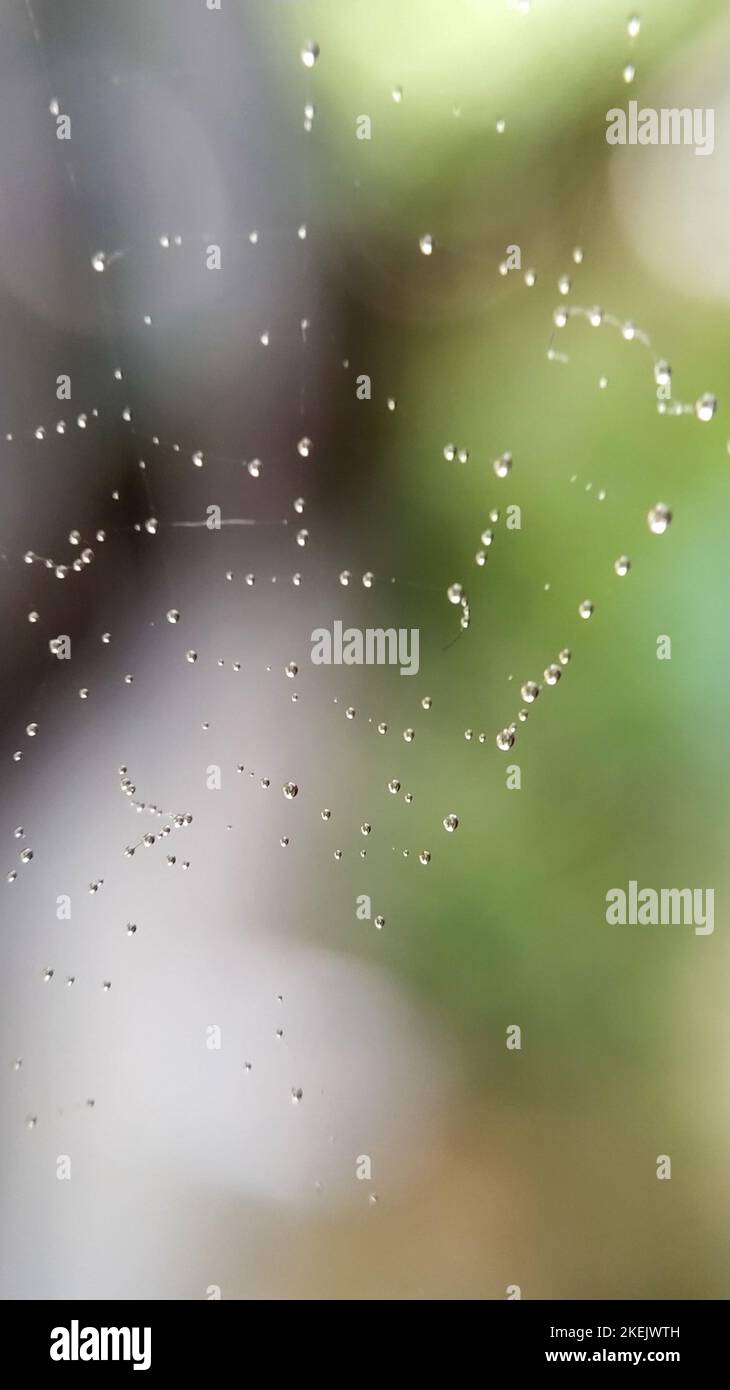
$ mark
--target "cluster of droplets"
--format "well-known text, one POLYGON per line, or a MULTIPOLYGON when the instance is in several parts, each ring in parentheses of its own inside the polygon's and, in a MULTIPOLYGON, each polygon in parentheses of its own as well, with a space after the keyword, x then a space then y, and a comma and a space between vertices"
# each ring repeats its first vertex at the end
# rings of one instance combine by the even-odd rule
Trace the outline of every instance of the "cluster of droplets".
POLYGON ((460 619, 460 626, 462 630, 468 629, 470 622, 470 608, 468 599, 462 584, 459 582, 452 582, 447 589, 447 597, 449 602, 455 606, 459 606, 461 610, 460 619))
MULTIPOLYGON (((68 543, 79 551, 69 563, 58 562, 49 557, 42 556, 31 550, 25 551, 24 562, 29 565, 37 563, 52 571, 57 579, 63 580, 73 573, 82 573, 94 562, 95 553, 92 547, 83 541, 81 534, 78 530, 71 530, 68 536, 68 543)), ((102 528, 96 531, 96 541, 101 544, 106 540, 106 533, 102 528)), ((30 622, 37 621, 38 614, 29 615, 30 622)))
MULTIPOLYGON (((561 679, 563 670, 568 664, 571 658, 571 652, 567 647, 560 651, 557 662, 549 663, 542 674, 545 687, 555 687, 561 679)), ((533 680, 526 680, 521 687, 520 694, 524 703, 516 719, 521 723, 527 722, 529 712, 527 706, 531 706, 538 698, 543 688, 540 682, 533 680)), ((495 741, 498 749, 504 752, 509 751, 514 745, 517 733, 517 721, 514 721, 497 733, 495 741)), ((581 617, 590 617, 594 606, 585 600, 580 606, 581 617)))
MULTIPOLYGON (((22 867, 32 862, 34 858, 34 853, 33 849, 27 846, 23 846, 18 853, 18 858, 22 867)), ((24 827, 19 825, 14 830, 13 834, 16 841, 21 841, 25 839, 25 832, 24 827)), ((17 879, 18 875, 18 869, 12 868, 6 874, 6 881, 10 884, 14 883, 17 879)))
MULTIPOLYGON (((570 319, 583 319, 595 328, 606 326, 618 331, 626 342, 638 342, 652 354, 654 379, 657 386, 667 389, 670 385, 672 374, 670 365, 666 360, 655 355, 649 336, 631 320, 625 320, 596 306, 588 308, 576 305, 559 305, 553 312, 553 323, 556 329, 565 329, 570 319)), ((717 410, 717 398, 711 393, 705 392, 693 403, 684 403, 660 397, 657 401, 658 414, 676 416, 694 415, 699 421, 706 423, 712 420, 717 410)), ((567 354, 556 351, 551 345, 547 352, 550 359, 565 362, 569 360, 567 354)), ((605 384, 606 378, 601 378, 601 384, 605 384)))
MULTIPOLYGON (((122 764, 118 770, 120 781, 120 789, 138 814, 146 813, 159 819, 163 819, 166 823, 155 831, 144 833, 139 840, 127 846, 124 851, 124 858, 132 858, 139 848, 149 849, 168 838, 174 830, 182 829, 192 824, 193 816, 188 812, 169 812, 155 804, 135 800, 136 787, 128 774, 128 767, 122 764)), ((177 864, 177 856, 169 853, 166 857, 166 864, 172 868, 177 864)), ((181 867, 185 870, 190 869, 190 860, 182 860, 181 867)))

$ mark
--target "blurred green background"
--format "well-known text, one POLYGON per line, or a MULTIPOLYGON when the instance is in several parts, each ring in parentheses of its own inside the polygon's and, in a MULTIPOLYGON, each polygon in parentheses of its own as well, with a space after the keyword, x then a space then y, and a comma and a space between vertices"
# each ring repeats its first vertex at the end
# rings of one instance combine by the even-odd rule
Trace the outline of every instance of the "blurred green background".
MULTIPOLYGON (((351 369, 337 403, 320 499, 343 524, 342 563, 353 563, 353 516, 362 536, 362 563, 408 581, 393 588, 391 621, 422 628, 419 680, 397 682, 402 723, 416 726, 415 744, 377 762, 384 781, 408 768, 408 845, 433 849, 429 869, 405 866, 398 852, 370 869, 395 921, 371 953, 433 1005, 462 1046, 468 1103, 455 1101, 457 1140, 422 1220, 434 1222, 428 1288, 499 1298, 505 1246, 525 1297, 727 1297, 727 950, 725 936, 728 731, 724 697, 727 670, 728 330, 727 193, 726 74, 717 63, 730 34, 725 4, 645 3, 638 38, 628 39, 625 3, 538 3, 524 14, 499 3, 371 3, 309 5, 305 23, 322 48, 308 85, 316 111, 307 176, 313 220, 331 229, 325 271, 342 307, 351 369), (608 148, 604 113, 631 100, 654 106, 711 106, 716 109, 715 155, 698 159, 691 149, 608 148), (700 939, 687 927, 606 927, 606 891, 636 878, 641 886, 714 886, 716 933, 700 939), (640 325, 673 368, 673 399, 692 403, 706 389, 720 400, 713 421, 659 415, 650 352, 606 325, 597 332, 581 319, 553 332, 560 275, 572 277, 566 304, 595 305, 640 325), (569 646, 574 656, 557 689, 544 689, 510 754, 498 752, 493 737, 520 709, 519 686, 569 646), (444 591, 456 579, 471 598, 471 628, 452 646, 459 620, 444 591), (497 268, 513 244, 537 275, 535 287, 497 268), (485 568, 473 561, 491 507, 502 512, 485 568), (650 535, 645 513, 663 499, 675 516, 665 537, 650 535), (372 374, 373 402, 354 402, 354 373, 372 374), (491 461, 508 449, 515 461, 508 479, 495 479, 491 461), (522 1054, 504 1049, 506 1025, 523 1026, 522 1054), (673 1157, 672 1183, 655 1179, 657 1154, 673 1157), (469 449, 467 464, 444 461, 448 441, 469 449), (441 810, 460 815, 456 836, 439 831, 441 810), (522 790, 506 790, 506 765, 521 766, 522 790), (521 506, 522 530, 506 529, 504 508, 521 506), (623 552, 633 561, 628 577, 616 578, 612 562, 623 552), (658 635, 671 636, 672 661, 656 660, 658 635), (372 140, 355 140, 356 119, 371 116, 372 140), (436 1272, 452 1238, 462 1253, 436 1272), (577 617, 584 597, 596 604, 590 623, 577 617), (423 233, 433 236, 432 256, 418 252, 423 233), (571 360, 548 360, 550 343, 571 360)), ((352 777, 364 797, 379 748, 352 777)), ((393 845, 404 843, 402 816, 393 813, 393 845)))

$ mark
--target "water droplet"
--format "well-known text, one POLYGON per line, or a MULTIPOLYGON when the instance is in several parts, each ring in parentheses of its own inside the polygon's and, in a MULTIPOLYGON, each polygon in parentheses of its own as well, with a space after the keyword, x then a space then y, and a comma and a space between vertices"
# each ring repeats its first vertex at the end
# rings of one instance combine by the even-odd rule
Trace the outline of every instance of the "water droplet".
POLYGON ((308 458, 313 447, 311 439, 305 436, 300 439, 297 444, 297 450, 301 457, 308 458))
POLYGON ((425 710, 430 710, 432 706, 432 698, 429 696, 424 696, 421 701, 422 708, 425 710))
POLYGON ((42 977, 43 981, 47 983, 51 981, 54 975, 54 970, 51 968, 45 968, 42 972, 42 977))
POLYGON ((640 18, 636 15, 632 15, 628 20, 627 25, 627 31, 630 38, 634 38, 639 35, 641 24, 640 18))
POLYGON ((614 563, 614 571, 619 577, 623 577, 627 575, 631 567, 631 563, 628 557, 623 555, 618 557, 614 563))
POLYGON ((37 735, 39 727, 37 723, 33 722, 26 725, 26 734, 30 737, 34 737, 37 735))
POLYGON ((538 698, 540 691, 539 685, 533 681, 526 681, 521 688, 521 698, 528 704, 532 703, 538 698))
POLYGON ((317 61, 320 55, 320 49, 316 41, 309 39, 304 45, 300 54, 302 63, 308 68, 312 68, 317 61))
POLYGON ((298 785, 292 782, 288 782, 283 785, 282 789, 284 797, 289 800, 293 800, 298 794, 298 785))
POLYGON ((303 528, 297 532, 296 539, 297 544, 301 547, 306 547, 309 537, 309 531, 305 528, 303 528))
POLYGON ((633 82, 636 74, 636 70, 634 65, 630 63, 627 63, 622 70, 623 81, 628 84, 633 82))
POLYGON ((97 251, 92 255, 91 262, 93 269, 99 273, 103 273, 107 266, 107 256, 105 252, 101 251, 97 251))
POLYGON ((292 1088, 291 1093, 292 1103, 297 1104, 302 1100, 303 1096, 303 1090, 300 1088, 292 1088))
POLYGON ((431 855, 430 851, 426 850, 422 850, 419 854, 419 862, 425 866, 429 864, 431 860, 431 855))
POLYGON ((424 234, 419 240, 419 246, 421 253, 425 256, 431 256, 433 251, 433 239, 431 234, 424 234))
POLYGON ((496 746, 501 751, 508 751, 514 744, 515 740, 515 736, 511 729, 503 729, 496 735, 496 746))
POLYGON ((371 572, 366 572, 362 577, 362 583, 364 587, 369 589, 372 588, 374 581, 374 574, 371 572))
POLYGON ((449 602, 455 605, 460 604, 464 597, 464 593, 463 586, 459 583, 452 583, 447 590, 447 595, 449 602))
POLYGON ((374 924, 377 930, 382 930, 385 925, 385 919, 382 915, 377 915, 374 920, 374 924))
POLYGON ((177 624, 179 621, 181 616, 179 610, 173 609, 169 609, 166 615, 167 621, 171 624, 177 624))
POLYGON ((400 789, 401 785, 400 781, 396 779, 391 779, 388 784, 388 789, 391 794, 397 794, 400 789))
POLYGON ((565 648, 560 651, 559 656, 559 661, 563 666, 567 665, 570 661, 571 657, 571 653, 569 649, 565 648))
POLYGON ((659 359, 654 366, 654 375, 656 383, 660 385, 668 385, 671 380, 671 368, 668 362, 659 359))
POLYGON ((412 728, 406 728, 403 732, 403 739, 409 743, 413 741, 415 737, 415 730, 412 728))
POLYGON ((286 676, 293 679, 298 673, 298 665, 294 661, 290 661, 284 668, 286 676))
POLYGON ((544 677, 545 681, 548 686, 555 686, 561 678, 562 673, 560 667, 555 664, 551 664, 544 670, 544 677))
POLYGON ((34 854, 33 850, 29 848, 24 848, 20 854, 20 859, 23 864, 27 864, 33 860, 34 854))
POLYGON ((459 820, 457 816, 453 813, 449 813, 443 820, 443 827, 448 832, 453 832, 458 828, 459 820))
POLYGON ((349 720, 353 720, 356 716, 356 711, 354 707, 348 707, 345 712, 346 718, 349 720))
POLYGON ((529 267, 524 274, 524 281, 527 287, 534 287, 537 277, 535 270, 529 267))
POLYGON ((570 277, 566 275, 562 275, 558 281, 558 287, 559 291, 562 295, 566 295, 570 292, 571 286, 571 282, 570 277))
POLYGON ((654 534, 661 535, 666 532, 672 520, 672 513, 670 509, 666 504, 659 502, 648 513, 647 520, 650 531, 654 534))
POLYGON ((578 611, 581 618, 585 620, 590 619, 594 611, 594 606, 592 602, 588 600, 583 600, 579 605, 578 611))
POLYGON ((702 422, 709 422, 715 415, 717 408, 717 401, 715 396, 706 392, 697 401, 695 405, 695 413, 698 419, 702 422))
POLYGON ((558 307, 553 312, 553 321, 556 327, 562 328, 567 324, 568 318, 568 311, 563 307, 558 307))
POLYGON ((512 457, 509 452, 505 452, 495 461, 493 466, 495 474, 499 478, 505 478, 509 473, 512 466, 512 457))

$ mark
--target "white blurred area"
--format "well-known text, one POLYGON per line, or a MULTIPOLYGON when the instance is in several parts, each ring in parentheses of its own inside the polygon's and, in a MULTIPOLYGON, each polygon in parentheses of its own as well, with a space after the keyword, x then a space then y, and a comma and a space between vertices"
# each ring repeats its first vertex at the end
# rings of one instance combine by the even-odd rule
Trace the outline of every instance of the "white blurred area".
POLYGON ((730 299, 730 266, 727 253, 730 230, 725 135, 730 125, 730 97, 726 57, 730 32, 730 22, 720 22, 711 33, 685 45, 660 77, 626 92, 626 100, 635 99, 641 107, 679 109, 711 109, 714 113, 714 151, 708 155, 696 155, 691 145, 658 145, 650 150, 640 146, 619 148, 610 163, 614 211, 627 245, 645 266, 649 274, 665 282, 668 294, 714 303, 730 299))

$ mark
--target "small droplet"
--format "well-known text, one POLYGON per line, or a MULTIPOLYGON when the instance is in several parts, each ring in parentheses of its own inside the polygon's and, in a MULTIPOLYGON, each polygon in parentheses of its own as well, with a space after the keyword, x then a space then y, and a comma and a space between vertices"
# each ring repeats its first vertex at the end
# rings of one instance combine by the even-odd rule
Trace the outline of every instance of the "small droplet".
POLYGON ((531 704, 538 698, 540 691, 539 685, 533 681, 526 681, 521 688, 521 697, 525 703, 531 704))
POLYGON ((630 38, 634 38, 639 35, 641 24, 640 18, 636 15, 632 15, 628 20, 627 25, 627 31, 630 38))
POLYGON ((21 851, 20 856, 21 863, 26 864, 32 861, 34 857, 34 853, 32 849, 26 848, 21 851))
POLYGON ((623 555, 618 557, 614 563, 614 571, 619 577, 623 577, 627 575, 631 567, 631 563, 628 557, 623 555))
POLYGON ((659 502, 648 513, 647 520, 650 531, 654 534, 661 535, 666 532, 672 520, 672 513, 670 509, 666 504, 659 502))
POLYGON ((505 452, 495 461, 493 466, 495 474, 499 478, 505 478, 509 473, 512 466, 512 457, 509 452, 505 452))
POLYGON ((305 436, 300 439, 297 444, 297 450, 300 456, 304 458, 308 458, 313 447, 311 439, 305 436))
POLYGON ((579 605, 578 611, 581 618, 587 620, 592 617, 594 610, 594 606, 592 602, 588 600, 583 600, 579 605))
POLYGON ((167 621, 171 624, 177 624, 179 621, 181 616, 179 610, 173 609, 169 609, 166 615, 167 621))
POLYGON ((297 1104, 302 1100, 303 1096, 303 1090, 300 1088, 292 1088, 291 1093, 292 1103, 297 1104))
POLYGON ((421 236, 419 240, 419 246, 421 253, 425 256, 431 256, 433 251, 433 237, 428 233, 421 236))
POLYGON ((443 820, 443 827, 448 832, 453 832, 458 828, 459 820, 457 816, 453 813, 449 813, 443 820))
POLYGON ((407 743, 411 743, 415 737, 415 730, 412 728, 406 728, 403 732, 403 738, 407 743))
POLYGON ((707 422, 711 421, 715 414, 717 409, 717 401, 715 396, 706 392, 697 401, 695 405, 695 413, 697 418, 702 422, 707 422))
POLYGON ((636 73, 635 65, 628 63, 624 67, 622 73, 623 79, 626 84, 631 84, 634 80, 636 73))
POLYGON ((315 41, 310 39, 304 45, 300 54, 302 63, 308 68, 312 68, 318 60, 320 53, 319 45, 315 41))
POLYGON ((430 851, 426 850, 422 850, 419 854, 419 862, 425 866, 429 864, 431 859, 431 855, 430 851))
POLYGON ((514 733, 509 729, 503 729, 496 735, 496 742, 497 748, 501 751, 508 751, 514 745, 515 739, 514 733))
POLYGON ((560 667, 555 664, 551 664, 544 670, 544 677, 545 681, 548 686, 555 686, 561 678, 562 673, 560 667))
POLYGON ((99 273, 103 273, 107 266, 107 257, 105 252, 101 251, 97 251, 92 255, 91 262, 93 269, 99 273))
POLYGON ((288 782, 283 785, 282 789, 284 797, 289 800, 293 800, 298 794, 298 785, 292 782, 288 782))
POLYGON ((447 588, 447 596, 450 603, 457 605, 461 603, 464 597, 464 593, 463 586, 459 583, 454 582, 447 588))

